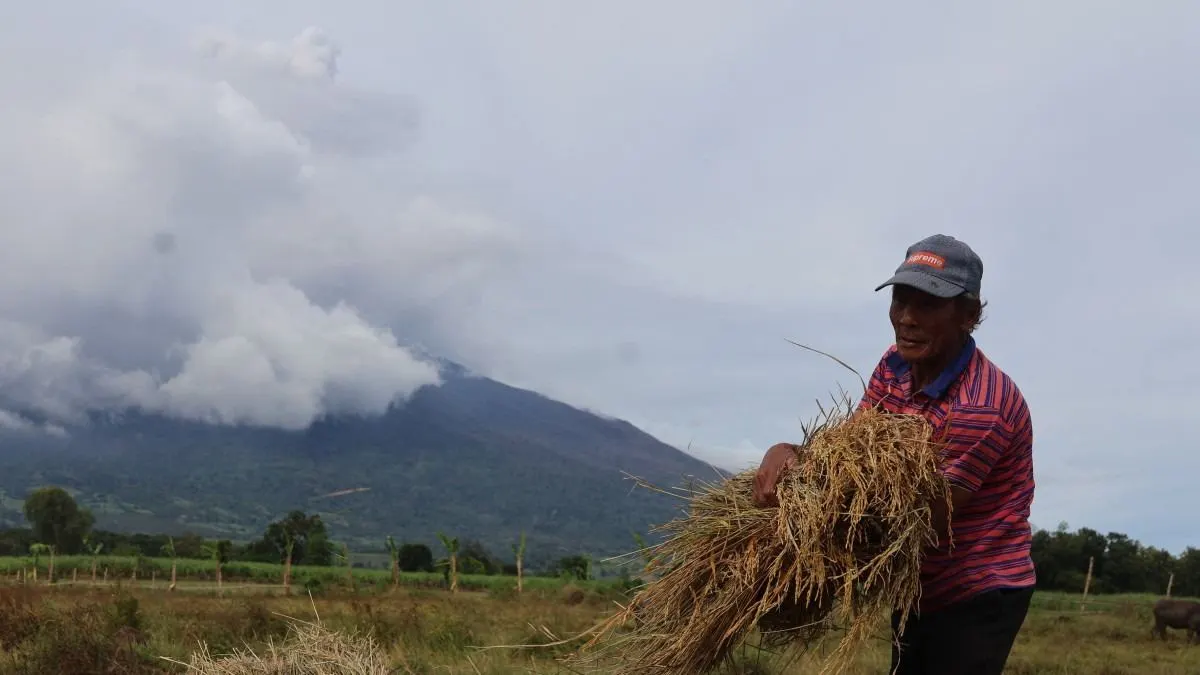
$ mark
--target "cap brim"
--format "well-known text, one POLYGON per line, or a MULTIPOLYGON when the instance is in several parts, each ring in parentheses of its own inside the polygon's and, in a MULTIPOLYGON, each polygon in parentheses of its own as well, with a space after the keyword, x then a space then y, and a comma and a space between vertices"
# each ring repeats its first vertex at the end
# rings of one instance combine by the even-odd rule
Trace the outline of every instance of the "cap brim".
POLYGON ((891 285, 907 285, 940 298, 949 298, 957 296, 963 293, 966 289, 924 272, 910 269, 901 271, 875 289, 877 291, 891 285))

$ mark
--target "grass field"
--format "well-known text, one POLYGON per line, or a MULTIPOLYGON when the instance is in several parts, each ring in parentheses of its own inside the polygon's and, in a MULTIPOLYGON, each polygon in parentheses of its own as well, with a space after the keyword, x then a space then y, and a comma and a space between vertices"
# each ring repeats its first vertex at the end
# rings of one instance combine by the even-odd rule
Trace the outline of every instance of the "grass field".
MULTIPOLYGON (((283 597, 280 587, 243 582, 228 584, 222 597, 211 582, 187 581, 183 592, 167 593, 163 583, 152 589, 149 582, 101 584, 0 585, 0 673, 154 673, 187 671, 159 657, 169 657, 185 662, 202 641, 218 654, 249 646, 261 651, 267 640, 283 638, 289 625, 283 615, 310 622, 318 612, 322 624, 346 633, 369 632, 381 644, 397 673, 467 675, 522 673, 568 673, 553 660, 569 647, 481 649, 488 646, 542 644, 550 641, 541 628, 563 637, 580 633, 611 610, 619 595, 610 584, 595 583, 586 588, 552 579, 540 580, 521 595, 493 579, 492 588, 452 594, 444 590, 409 585, 395 590, 328 588, 312 601, 304 594, 283 597)), ((1200 646, 1187 645, 1182 633, 1174 633, 1166 643, 1151 638, 1150 596, 1097 596, 1083 612, 1077 596, 1039 593, 1006 672, 1022 674, 1161 675, 1200 672, 1200 646)), ((727 673, 766 674, 815 673, 813 666, 786 654, 769 655, 747 648, 727 673)), ((887 671, 886 633, 881 629, 875 646, 860 658, 853 675, 881 674, 887 671)))
MULTIPOLYGON (((100 556, 95 559, 97 580, 133 580, 140 585, 156 581, 165 586, 170 577, 172 561, 168 558, 140 558, 112 556, 100 556)), ((283 568, 280 564, 249 562, 228 562, 221 567, 224 586, 282 584, 283 568)), ((349 586, 347 569, 343 567, 293 566, 290 583, 299 590, 349 586)), ((211 582, 217 577, 213 561, 180 558, 175 563, 179 589, 209 587, 195 582, 211 582)), ((61 556, 54 559, 54 578, 61 583, 77 579, 80 583, 91 580, 93 559, 85 556, 61 556)), ((457 582, 463 590, 500 590, 516 587, 516 577, 497 575, 460 575, 457 582)), ((390 570, 375 568, 353 568, 350 575, 357 586, 382 590, 391 584, 392 579, 390 570)), ((442 588, 445 584, 443 573, 401 572, 399 581, 404 587, 442 588)), ((32 557, 0 557, 0 579, 7 578, 12 581, 35 567, 32 557)), ((557 577, 525 576, 523 586, 531 589, 558 588, 565 582, 557 577)), ((42 556, 36 561, 38 579, 44 581, 49 570, 49 556, 42 556)), ((586 587, 607 585, 602 581, 578 582, 586 587)))

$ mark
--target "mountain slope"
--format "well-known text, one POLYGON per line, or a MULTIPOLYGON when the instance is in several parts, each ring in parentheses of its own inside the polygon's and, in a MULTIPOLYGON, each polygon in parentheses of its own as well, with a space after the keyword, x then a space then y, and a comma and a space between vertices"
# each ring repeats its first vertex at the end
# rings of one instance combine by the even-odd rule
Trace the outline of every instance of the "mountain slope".
POLYGON ((435 544, 437 531, 478 540, 503 555, 524 529, 531 562, 585 551, 600 555, 627 552, 635 545, 630 532, 642 532, 675 516, 683 502, 635 487, 622 471, 664 486, 679 486, 689 475, 712 480, 717 470, 621 421, 606 419, 529 391, 467 374, 452 364, 444 365, 445 384, 419 390, 407 404, 377 418, 346 417, 319 421, 303 432, 207 425, 136 413, 117 419, 98 418, 90 427, 71 429, 68 439, 9 433, 0 438, 0 521, 20 522, 20 501, 31 487, 55 483, 77 492, 77 498, 95 510, 99 527, 129 530, 183 532, 244 538, 257 536, 268 522, 295 508, 322 513, 334 536, 357 546, 381 547, 384 537, 435 544), (355 488, 370 488, 327 498, 328 493, 355 488))

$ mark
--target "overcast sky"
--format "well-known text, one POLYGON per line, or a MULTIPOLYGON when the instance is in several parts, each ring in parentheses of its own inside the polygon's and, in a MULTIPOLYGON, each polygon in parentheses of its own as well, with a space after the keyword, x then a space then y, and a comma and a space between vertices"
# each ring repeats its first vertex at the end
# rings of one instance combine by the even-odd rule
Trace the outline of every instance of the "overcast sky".
POLYGON ((1173 551, 1199 542, 1193 493, 1200 476, 1200 368, 1194 355, 1200 308, 1193 296, 1200 195, 1200 5, 1192 2, 832 3, 678 1, 650 3, 205 1, 47 1, 11 7, 0 27, 5 52, 0 77, 0 388, 12 405, 40 410, 65 425, 84 407, 136 405, 177 415, 301 428, 323 411, 379 411, 437 375, 401 345, 417 343, 495 378, 623 419, 726 469, 750 467, 773 442, 795 439, 819 399, 858 380, 832 362, 788 344, 789 339, 831 351, 866 375, 891 341, 886 295, 871 290, 890 275, 910 243, 938 231, 966 240, 983 257, 987 320, 976 336, 983 350, 1014 377, 1030 402, 1036 430, 1036 522, 1118 530, 1173 551))

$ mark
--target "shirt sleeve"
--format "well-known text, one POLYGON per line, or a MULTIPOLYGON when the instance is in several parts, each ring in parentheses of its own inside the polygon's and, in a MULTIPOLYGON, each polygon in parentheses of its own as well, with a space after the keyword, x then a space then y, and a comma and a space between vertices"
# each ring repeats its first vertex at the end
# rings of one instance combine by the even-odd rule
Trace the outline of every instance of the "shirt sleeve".
POLYGON ((1013 435, 1009 428, 1008 421, 997 411, 980 411, 968 415, 966 420, 951 420, 946 440, 947 445, 961 448, 960 453, 944 467, 945 476, 952 486, 973 492, 978 490, 993 468, 1008 452, 1012 444, 1013 435))
POLYGON ((867 387, 858 405, 858 410, 861 410, 873 407, 879 403, 887 394, 887 386, 885 380, 885 365, 887 356, 891 353, 890 347, 879 360, 867 383, 867 387))

